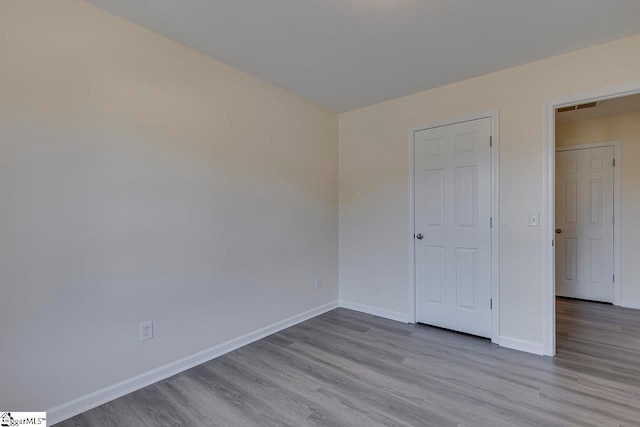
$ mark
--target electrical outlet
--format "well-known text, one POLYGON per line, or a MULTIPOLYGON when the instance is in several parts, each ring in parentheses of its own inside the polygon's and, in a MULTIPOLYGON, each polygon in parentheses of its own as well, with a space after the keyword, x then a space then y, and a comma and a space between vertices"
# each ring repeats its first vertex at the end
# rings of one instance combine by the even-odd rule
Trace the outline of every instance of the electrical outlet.
POLYGON ((376 278, 375 280, 375 284, 374 285, 376 289, 380 289, 382 285, 382 280, 380 278, 376 278))
POLYGON ((140 341, 144 341, 153 338, 153 323, 152 321, 148 321, 140 324, 140 341))
POLYGON ((321 279, 320 277, 316 277, 315 280, 314 285, 316 289, 322 288, 321 287, 321 279))

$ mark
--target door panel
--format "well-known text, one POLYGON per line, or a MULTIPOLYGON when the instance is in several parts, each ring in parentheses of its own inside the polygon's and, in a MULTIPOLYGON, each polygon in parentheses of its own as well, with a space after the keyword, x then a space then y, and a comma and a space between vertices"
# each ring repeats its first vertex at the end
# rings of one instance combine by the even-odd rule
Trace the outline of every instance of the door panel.
POLYGON ((457 298, 459 308, 465 308, 473 310, 477 309, 477 302, 476 293, 478 285, 477 256, 478 249, 456 248, 456 276, 457 298))
POLYGON ((614 229, 613 225, 614 187, 613 159, 614 147, 603 147, 556 152, 556 226, 558 233, 556 237, 556 295, 561 296, 607 302, 613 302, 613 241, 614 229))
POLYGON ((444 169, 437 169, 439 170, 425 171, 425 185, 427 193, 426 197, 427 207, 426 206, 427 224, 428 227, 442 227, 445 213, 444 210, 445 206, 444 201, 444 169))
POLYGON ((491 119, 487 118, 415 132, 415 234, 423 233, 424 239, 415 241, 416 265, 416 319, 420 322, 486 337, 491 337, 491 231, 489 222, 491 214, 491 149, 489 145, 491 130, 491 119))
POLYGON ((425 250, 426 258, 425 262, 426 272, 426 282, 427 294, 426 296, 429 302, 442 304, 443 300, 444 275, 445 269, 445 248, 441 246, 426 246, 425 250))

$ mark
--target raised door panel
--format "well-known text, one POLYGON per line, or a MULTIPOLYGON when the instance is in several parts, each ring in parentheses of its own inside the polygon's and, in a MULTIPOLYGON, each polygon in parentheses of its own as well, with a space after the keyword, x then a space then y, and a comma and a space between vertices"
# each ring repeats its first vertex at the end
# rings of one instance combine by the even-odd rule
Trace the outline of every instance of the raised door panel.
POLYGON ((471 248, 456 248, 456 279, 457 303, 458 307, 471 310, 475 310, 477 307, 478 269, 478 250, 471 248))
POLYGON ((428 228, 437 227, 443 227, 445 216, 444 208, 445 209, 444 199, 445 191, 444 186, 445 180, 444 173, 444 169, 438 169, 436 170, 429 170, 425 172, 425 180, 426 198, 425 196, 426 206, 425 210, 426 214, 426 224, 428 228))
POLYGON ((475 227, 477 223, 478 193, 478 170, 477 166, 468 166, 456 168, 456 196, 455 200, 456 216, 456 227, 475 227))
POLYGON ((426 280, 426 297, 429 302, 441 304, 443 303, 444 292, 445 266, 445 248, 442 246, 427 246, 425 252, 426 280))
POLYGON ((564 247, 563 278, 565 282, 576 282, 577 278, 577 267, 578 257, 577 238, 563 238, 564 243, 564 247))

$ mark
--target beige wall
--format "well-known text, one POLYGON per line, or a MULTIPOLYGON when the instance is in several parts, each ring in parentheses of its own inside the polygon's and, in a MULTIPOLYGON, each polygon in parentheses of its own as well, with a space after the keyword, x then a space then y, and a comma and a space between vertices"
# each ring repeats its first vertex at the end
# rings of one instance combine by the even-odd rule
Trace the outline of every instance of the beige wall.
POLYGON ((342 300, 401 313, 408 313, 408 129, 417 125, 493 109, 500 109, 500 210, 501 336, 516 340, 524 346, 543 351, 543 227, 527 227, 528 211, 541 211, 543 225, 546 220, 543 211, 543 112, 546 99, 639 80, 640 73, 640 36, 635 36, 397 99, 349 112, 340 115, 340 296, 342 300), (382 278, 382 287, 375 290, 374 281, 376 277, 382 278))
POLYGON ((78 0, 5 0, 0 3, 0 313, 0 402, 5 410, 43 410, 337 299, 337 146, 338 115, 78 0), (154 320, 155 339, 142 343, 138 342, 138 323, 154 320), (314 289, 314 276, 322 277, 322 288, 314 289))
POLYGON ((621 229, 621 268, 620 277, 621 305, 640 309, 640 248, 638 244, 640 240, 640 225, 637 220, 640 216, 640 161, 640 113, 631 113, 605 117, 593 118, 556 124, 556 146, 565 146, 595 142, 600 142, 618 140, 622 141, 622 157, 617 160, 617 166, 621 168, 621 189, 620 212, 617 216, 621 229))

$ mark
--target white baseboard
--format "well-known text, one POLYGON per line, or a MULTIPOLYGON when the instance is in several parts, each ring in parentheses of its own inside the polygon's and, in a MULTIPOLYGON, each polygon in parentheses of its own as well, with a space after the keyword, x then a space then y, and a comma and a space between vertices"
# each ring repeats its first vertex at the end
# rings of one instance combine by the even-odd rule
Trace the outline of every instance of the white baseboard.
POLYGON ((394 311, 371 306, 360 304, 347 301, 341 300, 338 306, 345 308, 373 315, 384 318, 401 322, 405 323, 409 323, 409 317, 407 313, 398 312, 394 311))
POLYGON ((48 424, 53 425, 108 402, 184 371, 218 357, 270 335, 322 314, 338 307, 338 301, 333 301, 288 318, 244 335, 152 370, 83 396, 47 410, 48 424))
POLYGON ((500 336, 500 340, 499 345, 503 347, 539 355, 544 355, 544 345, 540 343, 533 342, 514 338, 504 336, 500 336))
POLYGON ((636 309, 640 309, 640 301, 630 300, 622 300, 619 306, 621 307, 628 308, 636 309))

